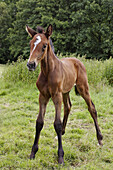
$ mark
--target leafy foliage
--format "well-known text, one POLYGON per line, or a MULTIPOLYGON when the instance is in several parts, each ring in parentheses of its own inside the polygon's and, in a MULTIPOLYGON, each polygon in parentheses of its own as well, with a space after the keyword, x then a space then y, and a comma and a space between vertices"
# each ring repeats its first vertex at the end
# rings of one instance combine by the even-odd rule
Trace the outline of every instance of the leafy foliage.
POLYGON ((10 18, 8 6, 5 2, 0 2, 0 63, 4 63, 9 59, 10 53, 8 47, 9 49, 9 41, 7 41, 7 37, 6 36, 8 33, 8 27, 10 27, 11 23, 10 24, 11 20, 11 16, 10 18))
MULTIPOLYGON (((113 59, 111 59, 104 61, 105 62, 89 59, 91 60, 85 59, 85 56, 80 57, 78 56, 77 58, 83 62, 85 66, 87 71, 88 79, 89 84, 93 86, 94 87, 100 86, 110 83, 108 84, 113 85, 113 59)), ((26 61, 21 58, 23 57, 21 57, 16 61, 18 62, 12 62, 12 64, 7 64, 7 69, 2 73, 2 77, 3 75, 5 81, 16 82, 14 83, 21 81, 25 83, 27 83, 31 84, 32 82, 35 83, 39 74, 40 70, 40 66, 37 67, 36 71, 32 72, 28 71, 27 66, 27 59, 26 61)), ((68 57, 76 57, 75 54, 71 55, 71 56, 69 55, 68 57)), ((60 59, 63 56, 59 56, 60 59)))
POLYGON ((18 57, 20 58, 16 61, 18 62, 12 62, 11 64, 7 64, 7 68, 2 74, 5 81, 15 82, 13 83, 15 83, 20 81, 26 83, 26 84, 28 83, 30 84, 34 82, 35 83, 39 74, 40 68, 40 67, 35 70, 37 71, 31 72, 29 71, 27 67, 27 59, 26 61, 21 58, 23 57, 18 57))
POLYGON ((17 0, 19 1, 11 0, 4 1, 0 1, 0 13, 1 11, 0 20, 0 62, 2 63, 7 62, 8 59, 13 61, 17 60, 18 56, 23 55, 25 59, 29 57, 29 41, 30 39, 25 31, 25 25, 27 24, 34 29, 36 29, 37 25, 43 26, 45 29, 50 22, 53 26, 53 33, 52 38, 55 48, 56 53, 60 52, 64 54, 69 53, 74 53, 82 55, 86 55, 88 59, 92 58, 101 59, 109 59, 113 54, 113 19, 112 21, 113 15, 113 0, 79 0, 81 1, 73 0, 68 1, 66 0, 58 0, 56 1, 52 0, 47 2, 46 0, 17 0))
POLYGON ((110 85, 111 84, 113 87, 113 60, 111 59, 106 61, 106 65, 104 73, 104 75, 107 79, 110 85))

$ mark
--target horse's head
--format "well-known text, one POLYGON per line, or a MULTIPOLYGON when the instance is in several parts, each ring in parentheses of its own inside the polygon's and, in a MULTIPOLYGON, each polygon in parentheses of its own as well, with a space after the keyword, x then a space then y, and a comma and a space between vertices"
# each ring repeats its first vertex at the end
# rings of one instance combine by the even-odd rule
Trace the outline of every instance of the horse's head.
POLYGON ((49 42, 49 38, 52 33, 52 25, 49 25, 45 33, 44 30, 42 33, 38 33, 34 30, 27 26, 26 25, 26 30, 32 39, 30 42, 30 56, 28 61, 27 66, 30 71, 32 70, 36 70, 35 69, 40 61, 43 59, 47 52, 47 47, 49 42))

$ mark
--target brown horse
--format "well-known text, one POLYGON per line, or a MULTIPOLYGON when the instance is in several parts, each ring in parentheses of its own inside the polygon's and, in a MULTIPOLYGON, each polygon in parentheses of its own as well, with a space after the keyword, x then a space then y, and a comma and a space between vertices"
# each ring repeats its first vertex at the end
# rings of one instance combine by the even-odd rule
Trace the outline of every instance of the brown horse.
POLYGON ((64 58, 60 60, 56 57, 52 50, 50 43, 50 37, 52 33, 52 25, 49 25, 46 31, 47 32, 38 33, 26 25, 26 29, 29 34, 32 38, 30 42, 30 56, 28 61, 27 66, 29 70, 33 70, 37 67, 38 63, 41 63, 41 71, 37 80, 36 85, 40 92, 39 99, 39 114, 36 123, 36 133, 35 138, 30 157, 31 159, 35 158, 35 155, 38 150, 38 145, 40 133, 43 127, 44 121, 44 117, 46 109, 47 104, 50 98, 51 97, 55 106, 55 116, 54 127, 58 137, 58 161, 60 164, 64 163, 63 159, 64 153, 62 145, 62 136, 65 132, 66 125, 68 117, 71 107, 71 103, 69 95, 69 93, 73 86, 76 84, 76 88, 79 93, 84 99, 88 107, 88 109, 94 121, 98 141, 99 145, 102 145, 102 134, 101 134, 97 120, 97 113, 94 105, 90 97, 87 77, 86 72, 86 70, 84 66, 78 59, 74 58, 64 58), (62 100, 64 104, 64 113, 63 124, 61 121, 61 110, 62 100))

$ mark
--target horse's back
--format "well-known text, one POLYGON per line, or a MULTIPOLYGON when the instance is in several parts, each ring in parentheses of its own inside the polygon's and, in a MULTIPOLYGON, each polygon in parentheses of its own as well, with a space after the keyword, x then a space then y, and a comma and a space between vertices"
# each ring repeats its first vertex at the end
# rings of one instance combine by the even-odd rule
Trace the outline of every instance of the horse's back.
POLYGON ((61 61, 63 64, 63 66, 65 69, 66 70, 69 72, 71 72, 72 75, 74 72, 76 72, 77 77, 79 73, 80 74, 81 73, 82 74, 86 74, 86 70, 84 65, 79 59, 70 57, 71 58, 62 58, 61 61))
POLYGON ((84 65, 80 60, 76 58, 71 57, 67 58, 69 57, 65 58, 62 58, 61 61, 66 64, 68 65, 72 65, 73 64, 78 70, 78 67, 82 69, 82 70, 86 72, 85 66, 84 65))

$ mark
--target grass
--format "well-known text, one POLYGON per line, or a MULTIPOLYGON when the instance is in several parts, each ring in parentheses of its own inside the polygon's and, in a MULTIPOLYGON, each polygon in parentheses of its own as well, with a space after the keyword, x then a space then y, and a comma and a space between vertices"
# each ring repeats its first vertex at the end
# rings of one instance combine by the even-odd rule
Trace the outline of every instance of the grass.
POLYGON ((5 65, 0 64, 0 79, 1 77, 3 72, 5 68, 5 65))
MULTIPOLYGON (((0 168, 4 170, 23 169, 29 170, 42 169, 58 169, 95 170, 109 170, 113 169, 113 103, 113 87, 109 86, 103 79, 100 83, 100 78, 98 77, 99 81, 95 85, 96 88, 94 88, 93 83, 90 82, 90 91, 92 99, 95 104, 98 114, 98 120, 102 133, 104 137, 103 142, 103 147, 98 147, 93 121, 87 109, 87 107, 84 101, 80 96, 76 96, 73 88, 70 94, 72 103, 72 108, 69 117, 65 135, 61 138, 63 138, 64 159, 65 165, 63 166, 58 165, 57 160, 57 141, 55 138, 56 134, 53 125, 55 114, 54 106, 51 100, 48 104, 46 112, 45 119, 44 127, 41 133, 39 144, 39 150, 36 156, 35 160, 29 160, 29 157, 34 139, 35 131, 35 123, 39 108, 38 101, 39 92, 36 87, 35 83, 36 81, 33 76, 32 83, 22 81, 19 80, 15 82, 4 79, 3 76, 0 79, 0 145, 0 168)), ((62 109, 62 118, 63 116, 63 107, 62 109)), ((4 66, 4 69, 9 69, 6 67, 4 66)), ((87 65, 87 61, 85 64, 87 65)), ((1 71, 1 65, 0 68, 1 71)))

